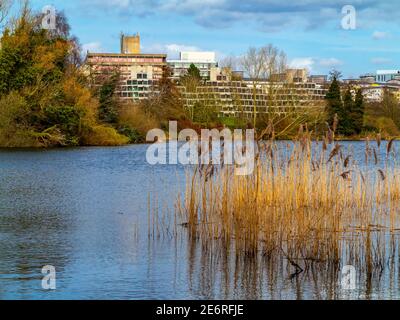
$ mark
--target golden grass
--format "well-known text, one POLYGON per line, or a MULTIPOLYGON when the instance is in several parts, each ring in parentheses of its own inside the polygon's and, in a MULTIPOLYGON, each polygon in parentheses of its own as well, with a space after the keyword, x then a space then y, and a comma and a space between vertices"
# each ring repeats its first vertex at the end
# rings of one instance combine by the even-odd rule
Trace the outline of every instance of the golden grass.
POLYGON ((233 166, 222 166, 212 176, 201 166, 188 173, 184 199, 179 198, 176 205, 178 218, 189 231, 190 238, 200 242, 205 246, 232 248, 236 254, 251 257, 262 256, 266 257, 283 256, 299 273, 307 269, 313 264, 319 262, 335 265, 352 264, 369 272, 375 268, 383 268, 388 259, 394 256, 396 234, 400 229, 398 212, 400 208, 400 171, 393 163, 393 140, 384 152, 379 137, 376 143, 366 141, 365 163, 357 163, 351 153, 338 144, 330 144, 327 138, 313 146, 308 133, 301 133, 298 139, 285 145, 271 141, 260 143, 254 173, 248 176, 235 176, 233 166), (378 156, 385 153, 382 160, 378 156))

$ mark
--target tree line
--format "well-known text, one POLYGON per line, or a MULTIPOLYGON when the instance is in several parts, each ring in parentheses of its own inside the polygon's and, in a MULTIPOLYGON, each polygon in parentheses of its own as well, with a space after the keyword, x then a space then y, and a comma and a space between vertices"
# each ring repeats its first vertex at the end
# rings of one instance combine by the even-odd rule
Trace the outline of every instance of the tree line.
POLYGON ((362 137, 371 134, 379 133, 389 137, 398 136, 400 133, 400 104, 394 93, 388 88, 383 88, 383 95, 381 101, 370 102, 365 100, 362 89, 339 83, 341 75, 339 71, 331 71, 331 82, 326 97, 326 113, 327 121, 331 128, 339 135, 345 137, 362 137))
MULTIPOLYGON (((93 87, 91 80, 83 70, 82 56, 78 39, 70 34, 70 27, 64 13, 58 13, 56 30, 44 30, 41 26, 42 15, 31 11, 27 1, 16 18, 4 20, 8 7, 2 2, 0 24, 5 21, 0 40, 0 146, 11 147, 37 147, 91 145, 117 145, 143 142, 148 131, 155 128, 167 129, 169 121, 176 120, 180 128, 191 128, 198 130, 205 128, 241 128, 252 127, 263 133, 268 128, 273 127, 277 138, 293 138, 301 127, 308 126, 316 135, 326 131, 326 123, 341 136, 358 136, 372 132, 386 132, 391 135, 399 135, 400 121, 400 112, 398 100, 391 92, 385 91, 382 103, 365 103, 361 90, 348 87, 344 89, 340 82, 340 73, 332 72, 330 85, 326 98, 326 109, 321 111, 297 109, 295 100, 290 111, 283 114, 272 110, 263 115, 257 112, 257 89, 262 81, 269 79, 269 99, 272 105, 279 87, 278 79, 275 86, 273 75, 282 73, 287 69, 286 54, 271 45, 260 48, 250 48, 239 62, 251 80, 254 113, 252 118, 221 116, 222 102, 212 96, 208 102, 200 99, 190 106, 186 105, 182 90, 195 95, 207 79, 202 78, 199 70, 193 63, 177 83, 171 77, 171 70, 165 65, 161 80, 155 83, 149 96, 141 101, 121 101, 116 93, 120 78, 118 70, 103 80, 100 86, 93 87)), ((232 71, 237 61, 228 58, 224 66, 232 71)), ((237 96, 234 103, 240 108, 243 103, 237 96)))
POLYGON ((0 61, 0 146, 7 147, 40 147, 86 145, 118 145, 128 143, 128 138, 120 134, 112 127, 103 122, 99 117, 99 100, 87 85, 87 80, 81 69, 82 62, 79 44, 76 38, 70 35, 70 27, 64 14, 59 13, 55 30, 46 30, 41 27, 42 15, 33 13, 26 1, 18 17, 8 20, 1 36, 0 61))

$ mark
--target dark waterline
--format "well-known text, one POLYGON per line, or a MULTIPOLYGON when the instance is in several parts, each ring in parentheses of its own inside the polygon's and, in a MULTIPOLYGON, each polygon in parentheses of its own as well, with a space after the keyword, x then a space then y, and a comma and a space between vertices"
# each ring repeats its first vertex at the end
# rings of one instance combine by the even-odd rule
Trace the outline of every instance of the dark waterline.
MULTIPOLYGON (((175 199, 184 186, 185 170, 182 166, 151 166, 146 163, 146 144, 122 147, 39 150, 0 150, 0 299, 272 299, 381 298, 400 298, 398 270, 374 279, 366 290, 362 289, 350 294, 339 290, 336 275, 322 269, 295 279, 288 278, 284 261, 260 261, 233 263, 224 253, 206 252, 198 244, 166 238, 149 240, 147 230, 148 198, 157 195, 156 199, 163 211, 172 211, 175 199), (54 265, 57 271, 57 289, 49 292, 42 289, 41 284, 42 277, 41 268, 46 265, 54 265)), ((343 142, 344 146, 352 148, 361 163, 364 157, 365 142, 343 142)))

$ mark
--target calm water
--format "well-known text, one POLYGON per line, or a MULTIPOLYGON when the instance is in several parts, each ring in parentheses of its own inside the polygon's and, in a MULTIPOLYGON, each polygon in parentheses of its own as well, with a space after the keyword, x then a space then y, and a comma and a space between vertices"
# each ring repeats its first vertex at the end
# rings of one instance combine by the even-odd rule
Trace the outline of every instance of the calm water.
MULTIPOLYGON (((398 265, 391 266, 393 270, 375 276, 365 282, 361 275, 359 290, 343 293, 339 287, 337 271, 317 269, 292 279, 285 261, 236 261, 225 254, 207 250, 199 245, 185 240, 161 239, 149 240, 147 231, 148 195, 158 194, 157 202, 166 205, 171 210, 185 179, 185 169, 178 166, 150 166, 145 161, 146 146, 130 146, 113 148, 87 148, 39 151, 27 150, 0 150, 0 299, 283 299, 400 298, 398 265), (41 268, 46 265, 55 265, 57 273, 57 289, 53 291, 44 291, 41 286, 41 268)), ((362 160, 365 143, 349 143, 362 160)))

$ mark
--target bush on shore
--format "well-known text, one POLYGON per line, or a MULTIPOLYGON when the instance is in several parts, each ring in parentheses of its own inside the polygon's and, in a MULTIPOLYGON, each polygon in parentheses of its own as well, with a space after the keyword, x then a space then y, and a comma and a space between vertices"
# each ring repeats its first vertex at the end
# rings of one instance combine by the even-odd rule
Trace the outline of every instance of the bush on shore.
POLYGON ((40 26, 41 16, 33 14, 26 4, 17 18, 10 21, 1 36, 0 63, 0 147, 42 147, 88 145, 117 145, 126 143, 128 139, 117 133, 115 129, 101 125, 98 119, 99 101, 92 94, 88 88, 86 79, 80 68, 80 53, 78 41, 69 35, 69 25, 62 13, 57 20, 57 30, 53 31, 44 30, 40 26))

